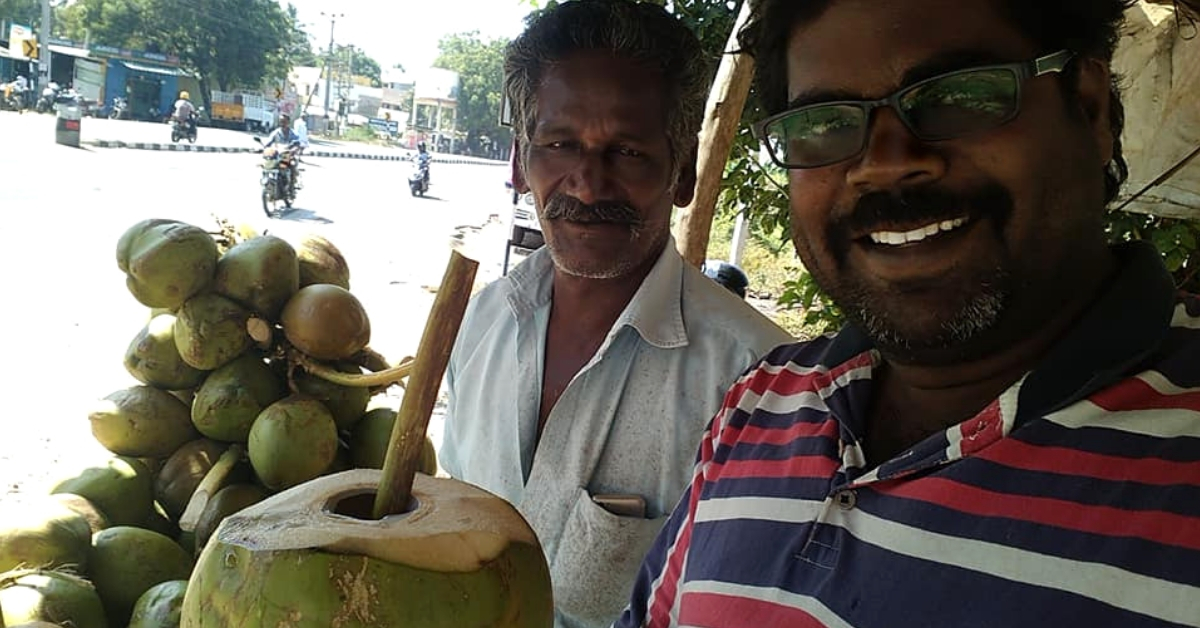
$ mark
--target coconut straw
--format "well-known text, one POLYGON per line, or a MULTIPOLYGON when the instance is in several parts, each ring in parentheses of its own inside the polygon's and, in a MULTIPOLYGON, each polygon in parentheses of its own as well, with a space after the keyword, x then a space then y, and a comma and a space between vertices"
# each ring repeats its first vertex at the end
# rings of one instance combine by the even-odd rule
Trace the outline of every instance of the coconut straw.
POLYGON ((374 506, 375 519, 405 512, 409 509, 414 476, 418 468, 426 432, 444 373, 470 296, 478 263, 462 255, 457 251, 452 251, 448 265, 428 318, 390 439, 380 484, 374 506))

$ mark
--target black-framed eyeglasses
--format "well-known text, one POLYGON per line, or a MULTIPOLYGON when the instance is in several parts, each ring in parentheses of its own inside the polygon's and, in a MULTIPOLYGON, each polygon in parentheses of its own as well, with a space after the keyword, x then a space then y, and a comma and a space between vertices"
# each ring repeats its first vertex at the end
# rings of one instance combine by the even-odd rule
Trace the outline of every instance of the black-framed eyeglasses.
POLYGON ((781 167, 789 169, 817 168, 855 157, 866 148, 872 112, 879 107, 890 106, 910 132, 921 141, 935 141, 956 138, 998 127, 1016 118, 1020 110, 1022 83, 1028 79, 1063 70, 1075 55, 1068 49, 1025 62, 982 66, 954 71, 914 83, 883 99, 827 102, 800 107, 770 117, 754 125, 755 136, 766 146, 773 161, 781 167))

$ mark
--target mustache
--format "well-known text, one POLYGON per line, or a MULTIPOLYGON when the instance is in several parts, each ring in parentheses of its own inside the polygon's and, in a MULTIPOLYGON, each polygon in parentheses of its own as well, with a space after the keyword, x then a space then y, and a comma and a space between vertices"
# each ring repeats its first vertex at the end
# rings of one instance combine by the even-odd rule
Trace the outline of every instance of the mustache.
POLYGON ((860 197, 851 211, 833 222, 828 228, 827 237, 839 262, 844 261, 855 234, 876 230, 879 226, 891 223, 932 223, 969 216, 972 220, 989 219, 998 234, 1002 232, 1013 212, 1014 201, 1007 189, 996 183, 987 183, 961 193, 957 193, 934 187, 913 188, 895 192, 871 192, 860 197))
POLYGON ((558 219, 588 223, 606 223, 623 224, 635 227, 641 226, 642 221, 640 213, 629 204, 621 201, 605 200, 590 204, 583 203, 579 199, 557 192, 548 199, 543 209, 543 219, 551 220, 558 219))

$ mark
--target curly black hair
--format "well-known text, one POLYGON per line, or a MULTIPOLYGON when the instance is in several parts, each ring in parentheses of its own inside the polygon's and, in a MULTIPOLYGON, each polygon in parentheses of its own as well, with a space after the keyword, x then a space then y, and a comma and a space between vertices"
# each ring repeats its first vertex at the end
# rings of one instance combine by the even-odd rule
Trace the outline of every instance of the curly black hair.
MULTIPOLYGON (((1126 10, 1136 4, 1136 0, 999 0, 998 4, 1011 22, 1042 50, 1070 49, 1080 55, 1111 63, 1126 10)), ((782 112, 787 107, 787 44, 795 25, 818 18, 833 0, 761 0, 754 8, 750 19, 739 35, 740 47, 755 58, 755 85, 763 106, 769 114, 782 112)), ((1104 172, 1106 203, 1114 201, 1128 176, 1128 167, 1123 155, 1121 139, 1125 118, 1118 83, 1119 77, 1113 74, 1110 101, 1110 127, 1113 138, 1113 157, 1104 172)), ((1071 64, 1064 74, 1064 83, 1071 90, 1077 83, 1073 80, 1079 64, 1071 64)))

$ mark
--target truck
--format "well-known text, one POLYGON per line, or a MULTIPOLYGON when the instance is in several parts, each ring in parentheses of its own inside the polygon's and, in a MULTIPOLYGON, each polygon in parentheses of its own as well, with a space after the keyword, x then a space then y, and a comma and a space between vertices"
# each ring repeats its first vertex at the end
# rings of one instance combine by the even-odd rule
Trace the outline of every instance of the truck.
POLYGON ((262 94, 248 91, 229 92, 213 90, 211 97, 211 110, 210 115, 213 126, 262 133, 268 132, 275 126, 277 107, 276 103, 262 94))

